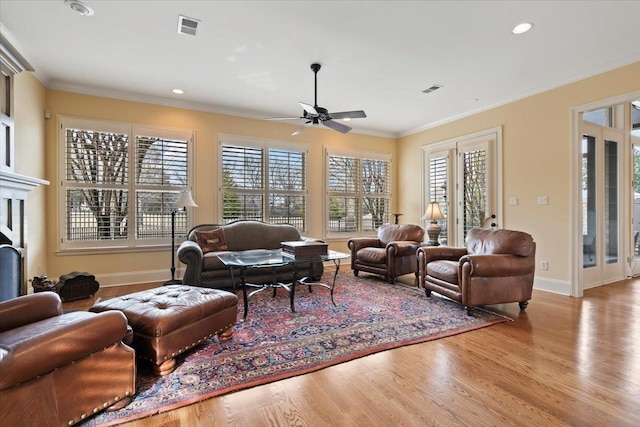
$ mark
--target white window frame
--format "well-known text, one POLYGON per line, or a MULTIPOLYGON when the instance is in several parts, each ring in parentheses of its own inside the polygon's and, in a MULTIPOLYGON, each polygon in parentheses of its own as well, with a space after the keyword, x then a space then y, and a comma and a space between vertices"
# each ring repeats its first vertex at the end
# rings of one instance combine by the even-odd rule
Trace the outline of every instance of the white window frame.
POLYGON ((389 154, 346 149, 333 147, 325 147, 325 178, 324 183, 325 187, 324 208, 324 238, 329 239, 343 239, 347 237, 364 237, 377 235, 377 230, 364 231, 362 225, 362 218, 356 219, 356 230, 340 232, 330 231, 330 196, 335 195, 348 196, 356 198, 360 212, 363 212, 363 198, 370 193, 364 193, 362 186, 362 170, 359 171, 356 191, 352 193, 331 193, 329 189, 330 171, 330 156, 350 157, 360 159, 360 166, 362 169, 362 160, 374 160, 385 161, 389 163, 387 182, 388 182, 388 193, 386 194, 387 204, 389 210, 386 214, 386 218, 385 223, 389 223, 392 211, 392 175, 392 156, 389 154))
MULTIPOLYGON (((153 248, 164 248, 171 243, 171 227, 162 233, 167 233, 167 237, 137 239, 136 220, 137 211, 136 198, 136 191, 147 190, 178 193, 183 190, 194 191, 195 165, 194 159, 195 143, 195 133, 191 130, 173 129, 126 123, 106 121, 68 116, 58 116, 58 146, 59 154, 58 168, 60 191, 57 199, 59 216, 58 235, 58 251, 63 252, 83 251, 88 252, 112 252, 146 250, 153 248), (128 135, 127 159, 128 183, 122 186, 128 193, 128 204, 127 221, 129 226, 127 239, 107 240, 70 241, 66 239, 67 202, 67 189, 83 186, 67 180, 66 175, 67 162, 66 151, 66 128, 75 128, 106 132, 122 133, 128 135), (164 186, 136 184, 135 170, 131 160, 136 158, 136 136, 145 136, 187 141, 187 183, 183 186, 162 185, 164 186)), ((184 211, 178 212, 179 218, 176 223, 184 224, 183 228, 189 230, 193 225, 193 213, 192 208, 188 208, 184 211)))
POLYGON ((308 233, 309 223, 308 205, 309 201, 308 183, 309 165, 309 144, 303 143, 296 143, 238 135, 218 134, 218 186, 217 190, 218 204, 217 221, 222 225, 225 221, 223 214, 223 196, 224 192, 223 183, 223 147, 227 145, 233 146, 253 148, 262 150, 262 176, 263 188, 238 190, 239 193, 261 195, 263 200, 262 207, 263 216, 262 221, 270 224, 271 220, 269 213, 269 201, 272 194, 299 196, 304 197, 304 211, 302 228, 296 224, 291 224, 297 227, 302 234, 308 233), (303 190, 294 190, 272 189, 270 185, 267 169, 269 162, 269 151, 278 149, 303 153, 304 157, 304 165, 303 190))

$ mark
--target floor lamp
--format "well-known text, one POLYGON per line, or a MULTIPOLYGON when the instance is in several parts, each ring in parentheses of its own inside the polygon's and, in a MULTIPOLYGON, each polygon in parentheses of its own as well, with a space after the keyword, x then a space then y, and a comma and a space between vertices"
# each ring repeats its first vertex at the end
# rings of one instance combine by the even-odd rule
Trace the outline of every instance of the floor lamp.
POLYGON ((182 284, 182 280, 178 279, 175 279, 175 225, 177 212, 184 211, 188 207, 198 207, 198 206, 193 199, 190 191, 185 190, 180 192, 177 202, 171 213, 171 221, 172 227, 171 231, 172 237, 171 252, 172 250, 171 267, 171 279, 165 282, 164 285, 182 284))
POLYGON ((439 241, 438 241, 441 230, 441 228, 436 221, 444 219, 444 216, 439 206, 439 202, 430 202, 422 219, 425 220, 430 220, 430 223, 426 230, 429 240, 427 244, 429 246, 439 246, 439 241))

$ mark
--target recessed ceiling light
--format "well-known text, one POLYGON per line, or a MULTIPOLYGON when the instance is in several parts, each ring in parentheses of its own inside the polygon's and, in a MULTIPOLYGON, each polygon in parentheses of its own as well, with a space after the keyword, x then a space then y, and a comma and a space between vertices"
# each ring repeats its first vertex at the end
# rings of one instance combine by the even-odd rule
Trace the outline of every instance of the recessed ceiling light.
POLYGON ((517 25, 512 29, 512 33, 517 35, 526 33, 527 32, 532 29, 533 25, 532 23, 528 22, 524 22, 517 25))
POLYGON ((65 0, 65 4, 73 10, 81 15, 86 16, 92 16, 95 14, 94 13, 93 9, 82 2, 78 0, 65 0))
POLYGON ((176 89, 178 88, 172 90, 172 92, 176 94, 184 94, 184 90, 180 89, 176 89))

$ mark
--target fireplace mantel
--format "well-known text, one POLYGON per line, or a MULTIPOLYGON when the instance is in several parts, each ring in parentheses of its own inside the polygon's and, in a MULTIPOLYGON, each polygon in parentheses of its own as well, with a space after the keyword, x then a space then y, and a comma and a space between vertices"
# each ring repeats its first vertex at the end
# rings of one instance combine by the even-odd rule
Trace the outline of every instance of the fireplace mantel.
POLYGON ((27 218, 26 203, 28 193, 40 185, 48 185, 49 181, 18 174, 8 171, 0 171, 0 243, 7 243, 17 248, 24 248, 26 239, 26 230, 27 218))
POLYGON ((13 172, 4 171, 0 170, 0 191, 5 190, 14 190, 28 192, 40 185, 48 185, 49 181, 13 173, 13 172))

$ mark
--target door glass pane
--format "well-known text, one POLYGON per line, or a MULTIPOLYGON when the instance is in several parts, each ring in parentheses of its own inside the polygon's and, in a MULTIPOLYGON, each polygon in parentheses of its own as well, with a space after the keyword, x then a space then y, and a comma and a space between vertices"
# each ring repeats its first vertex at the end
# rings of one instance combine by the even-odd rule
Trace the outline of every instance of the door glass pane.
POLYGON ((483 149, 482 150, 468 151, 463 154, 463 194, 464 200, 463 219, 464 223, 463 233, 465 238, 470 229, 476 227, 482 227, 486 212, 487 188, 487 161, 486 157, 487 151, 483 149))
POLYGON ((633 184, 634 188, 633 203, 634 208, 633 215, 633 220, 634 224, 633 229, 633 256, 637 258, 640 254, 639 247, 640 249, 640 147, 633 144, 633 184))
POLYGON ((447 156, 432 158, 429 161, 429 202, 438 202, 440 208, 446 220, 442 220, 438 223, 441 227, 441 232, 439 236, 439 241, 441 244, 446 246, 448 242, 448 230, 446 217, 448 219, 447 190, 448 162, 448 157, 447 156))
POLYGON ((618 182, 618 142, 605 140, 605 233, 606 263, 610 264, 618 262, 619 254, 619 235, 618 182))
POLYGON ((596 224, 596 170, 595 137, 588 135, 583 135, 582 146, 583 212, 583 267, 592 267, 596 265, 596 224))

